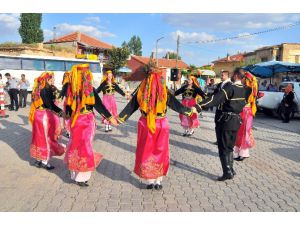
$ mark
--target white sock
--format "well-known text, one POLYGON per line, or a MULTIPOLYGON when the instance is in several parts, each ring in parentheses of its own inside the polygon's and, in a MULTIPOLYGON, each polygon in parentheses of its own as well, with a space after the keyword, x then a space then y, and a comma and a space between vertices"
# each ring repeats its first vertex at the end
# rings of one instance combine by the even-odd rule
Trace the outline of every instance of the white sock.
POLYGON ((112 129, 111 125, 108 125, 108 128, 109 130, 112 129))
POLYGON ((105 130, 108 130, 109 128, 109 126, 107 125, 105 125, 105 130))

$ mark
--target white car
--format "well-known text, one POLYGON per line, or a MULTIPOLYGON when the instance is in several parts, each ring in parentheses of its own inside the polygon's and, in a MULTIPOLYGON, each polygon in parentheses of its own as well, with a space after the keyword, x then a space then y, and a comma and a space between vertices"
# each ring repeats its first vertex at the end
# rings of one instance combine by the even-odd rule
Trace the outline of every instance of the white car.
POLYGON ((285 87, 289 84, 292 84, 294 93, 294 101, 293 112, 292 116, 293 118, 295 112, 300 112, 300 82, 294 82, 289 81, 285 82, 282 82, 279 87, 279 91, 259 91, 259 96, 262 96, 261 97, 257 99, 257 104, 258 108, 262 110, 265 114, 270 115, 279 114, 279 116, 282 116, 282 109, 280 104, 282 100, 284 95, 284 91, 285 87))

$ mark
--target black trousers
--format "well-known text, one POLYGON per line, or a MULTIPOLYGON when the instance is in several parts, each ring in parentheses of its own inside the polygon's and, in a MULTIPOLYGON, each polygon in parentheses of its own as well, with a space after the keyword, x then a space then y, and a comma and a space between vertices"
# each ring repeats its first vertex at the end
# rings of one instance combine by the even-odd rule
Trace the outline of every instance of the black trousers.
POLYGON ((237 134, 238 130, 225 130, 222 126, 222 124, 218 124, 220 125, 216 126, 216 133, 218 145, 219 156, 224 155, 225 155, 230 152, 233 152, 233 149, 235 145, 237 134))
POLYGON ((20 89, 19 96, 19 107, 23 107, 21 106, 25 107, 26 106, 28 91, 25 89, 20 89))
POLYGON ((10 97, 11 102, 10 107, 12 109, 16 109, 16 111, 19 107, 18 106, 18 89, 9 89, 8 93, 10 97))
POLYGON ((290 120, 291 114, 293 110, 291 107, 284 107, 284 120, 285 122, 289 122, 290 120))

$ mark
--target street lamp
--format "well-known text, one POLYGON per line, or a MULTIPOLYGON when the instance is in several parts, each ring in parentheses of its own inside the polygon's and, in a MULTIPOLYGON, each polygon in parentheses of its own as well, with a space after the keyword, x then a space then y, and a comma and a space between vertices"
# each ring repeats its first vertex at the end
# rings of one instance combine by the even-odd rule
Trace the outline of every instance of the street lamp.
POLYGON ((158 41, 164 38, 165 37, 160 37, 160 38, 156 40, 156 67, 158 67, 158 60, 157 56, 158 50, 158 41))

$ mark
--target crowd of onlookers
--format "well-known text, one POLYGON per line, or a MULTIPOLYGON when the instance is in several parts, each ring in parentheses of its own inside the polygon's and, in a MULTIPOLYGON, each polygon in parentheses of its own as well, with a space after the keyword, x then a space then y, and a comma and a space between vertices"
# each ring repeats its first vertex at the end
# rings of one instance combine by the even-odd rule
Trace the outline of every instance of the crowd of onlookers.
POLYGON ((7 93, 10 99, 10 103, 8 107, 8 110, 13 111, 13 110, 18 111, 19 107, 23 108, 26 107, 28 91, 28 89, 30 85, 29 81, 26 79, 25 74, 22 74, 20 79, 12 76, 9 72, 4 75, 6 79, 6 83, 4 80, 4 76, 3 78, 1 73, 0 76, 0 87, 3 93, 7 93))

